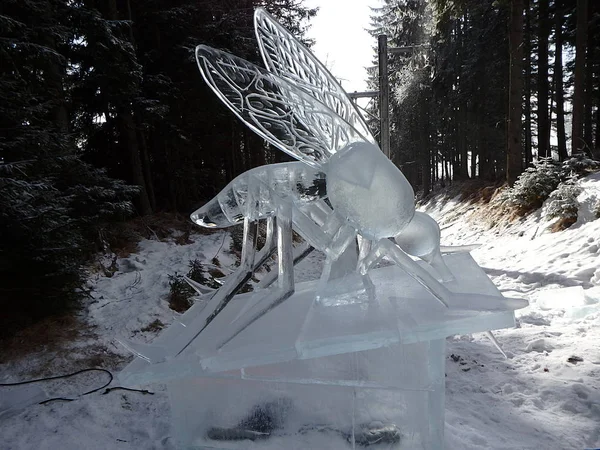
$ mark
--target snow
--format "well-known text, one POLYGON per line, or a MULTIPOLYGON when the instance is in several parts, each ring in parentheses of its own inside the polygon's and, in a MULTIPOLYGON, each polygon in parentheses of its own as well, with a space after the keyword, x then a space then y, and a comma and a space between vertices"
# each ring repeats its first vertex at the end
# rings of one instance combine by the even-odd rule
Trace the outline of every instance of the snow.
POLYGON ((111 343, 117 335, 130 339, 140 340, 140 336, 147 341, 153 339, 155 334, 140 331, 155 320, 160 320, 166 327, 172 322, 177 314, 169 308, 166 299, 169 289, 169 275, 177 274, 187 274, 190 261, 196 259, 202 262, 210 262, 216 254, 225 267, 234 264, 234 258, 228 251, 231 239, 227 233, 221 231, 213 234, 191 236, 192 243, 187 245, 178 245, 171 241, 144 240, 140 243, 138 252, 118 261, 118 270, 112 278, 95 275, 90 281, 95 301, 88 306, 89 320, 99 328, 97 332, 111 343))
POLYGON ((582 180, 583 192, 577 200, 582 204, 576 224, 562 232, 552 233, 546 228, 552 223, 537 213, 519 223, 504 227, 489 228, 472 205, 458 204, 456 199, 443 203, 425 205, 425 209, 441 222, 443 245, 482 244, 471 254, 506 296, 521 296, 530 300, 530 306, 516 312, 520 327, 494 332, 510 357, 507 361, 502 359, 483 335, 459 336, 448 339, 448 353, 461 356, 459 364, 450 359, 447 364, 446 435, 448 449, 596 448, 600 446, 600 305, 600 223, 590 211, 597 207, 600 197, 600 174, 594 174, 582 180), (584 358, 581 362, 567 362, 573 356, 584 358))
MULTIPOLYGON (((494 332, 510 358, 504 360, 484 334, 454 336, 447 340, 446 381, 446 450, 479 449, 579 449, 600 447, 600 266, 600 221, 594 216, 600 197, 600 173, 583 178, 578 220, 571 228, 554 234, 547 229, 552 222, 538 212, 518 222, 489 225, 494 215, 482 213, 477 206, 439 198, 422 207, 440 222, 443 245, 482 244, 471 254, 505 295, 529 299, 530 307, 517 311, 518 327, 494 332)), ((0 383, 71 372, 88 366, 106 367, 116 372, 132 358, 114 340, 120 336, 140 342, 150 342, 159 331, 141 331, 157 319, 167 327, 179 315, 168 308, 169 273, 187 273, 189 259, 210 260, 216 255, 225 268, 235 266, 235 256, 229 253, 230 236, 221 230, 212 234, 192 236, 192 244, 180 245, 173 239, 165 241, 149 240, 141 242, 138 252, 117 261, 117 270, 111 278, 97 273, 90 275, 91 297, 81 314, 92 327, 76 339, 20 358, 0 361, 0 383)), ((71 402, 53 402, 43 405, 32 404, 10 416, 0 417, 1 449, 173 449, 168 398, 163 386, 147 386, 153 395, 117 390, 103 395, 103 390, 71 402)), ((85 373, 71 379, 40 383, 49 396, 74 396, 105 383, 105 373, 85 373)), ((313 254, 297 267, 298 280, 317 278, 321 269, 321 255, 313 254)), ((0 388, 0 396, 10 388, 0 388)))

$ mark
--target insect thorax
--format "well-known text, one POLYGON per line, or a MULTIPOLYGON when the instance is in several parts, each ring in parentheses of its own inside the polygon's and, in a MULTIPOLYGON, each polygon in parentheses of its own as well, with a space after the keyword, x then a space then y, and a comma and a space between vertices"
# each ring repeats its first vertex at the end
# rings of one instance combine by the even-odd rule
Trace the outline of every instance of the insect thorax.
POLYGON ((371 239, 379 239, 398 235, 412 218, 415 210, 413 189, 400 170, 375 146, 366 142, 356 142, 349 145, 333 156, 329 162, 327 173, 327 189, 329 198, 336 213, 348 220, 364 236, 371 239))

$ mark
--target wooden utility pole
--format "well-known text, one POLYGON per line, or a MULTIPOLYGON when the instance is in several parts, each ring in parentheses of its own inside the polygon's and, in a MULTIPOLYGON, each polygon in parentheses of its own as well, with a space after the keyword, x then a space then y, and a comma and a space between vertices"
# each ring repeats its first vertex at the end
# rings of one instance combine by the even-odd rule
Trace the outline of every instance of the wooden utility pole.
POLYGON ((390 146, 389 106, 389 82, 387 65, 388 61, 388 56, 387 35, 383 34, 378 37, 378 49, 379 71, 379 94, 380 116, 380 144, 383 152, 389 159, 391 155, 390 146))
POLYGON ((348 95, 354 101, 359 98, 364 98, 368 97, 373 98, 378 97, 379 101, 380 133, 380 147, 384 154, 389 158, 391 157, 390 144, 389 98, 388 58, 388 54, 406 55, 414 52, 415 48, 428 48, 429 45, 396 47, 388 48, 387 41, 387 35, 380 35, 378 38, 378 47, 379 91, 366 91, 350 93, 348 95))

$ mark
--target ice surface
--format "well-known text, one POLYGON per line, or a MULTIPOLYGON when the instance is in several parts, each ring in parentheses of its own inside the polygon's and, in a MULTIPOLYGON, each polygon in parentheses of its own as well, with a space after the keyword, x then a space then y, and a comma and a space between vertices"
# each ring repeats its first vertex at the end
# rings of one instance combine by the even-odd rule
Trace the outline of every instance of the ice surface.
MULTIPOLYGON (((384 449, 435 449, 443 447, 444 379, 444 336, 514 325, 513 311, 493 312, 468 311, 442 307, 425 288, 395 266, 375 269, 372 274, 378 301, 373 304, 359 304, 322 308, 313 301, 316 282, 300 283, 289 301, 270 311, 220 350, 215 349, 230 323, 234 322, 243 308, 259 308, 265 300, 264 292, 237 295, 205 330, 201 337, 178 356, 162 363, 150 364, 141 360, 134 361, 120 376, 122 383, 166 382, 171 399, 174 433, 181 448, 247 449, 303 448, 358 449, 366 436, 388 437, 384 449)), ((457 268, 449 288, 466 295, 502 298, 493 284, 466 252, 444 256, 450 268, 457 268)), ((170 327, 157 338, 156 345, 168 348, 184 328, 170 327)), ((180 318, 184 327, 193 323, 202 309, 197 304, 180 318)))
POLYGON ((427 262, 435 268, 441 281, 452 281, 452 275, 441 257, 440 240, 441 234, 439 226, 436 221, 425 213, 417 211, 410 222, 395 239, 396 243, 408 254, 418 257, 427 262))
POLYGON ((417 211, 409 224, 402 230, 401 234, 395 236, 395 241, 404 251, 413 256, 425 258, 439 250, 441 233, 436 221, 426 214, 417 211))
MULTIPOLYGON (((375 302, 375 285, 370 279, 370 271, 384 257, 390 258, 446 307, 453 305, 471 309, 483 303, 483 310, 504 310, 510 303, 493 298, 480 302, 481 298, 456 297, 442 284, 453 279, 441 256, 439 227, 433 219, 422 213, 415 215, 414 193, 410 184, 399 169, 379 150, 348 96, 320 62, 288 32, 264 11, 259 9, 254 16, 261 52, 267 66, 266 70, 237 57, 203 45, 196 48, 198 66, 206 83, 229 109, 251 129, 276 147, 303 162, 259 167, 238 176, 210 202, 191 215, 193 222, 206 227, 225 227, 244 221, 245 234, 249 223, 267 217, 276 217, 278 221, 291 222, 293 231, 299 234, 312 246, 326 254, 327 262, 314 296, 319 304, 333 306, 375 302), (368 242, 369 251, 361 249, 360 258, 342 258, 358 238, 368 242), (415 263, 407 253, 425 260, 434 270, 434 275, 415 263), (400 247, 388 240, 397 237, 400 247), (342 286, 340 273, 349 286, 342 286), (357 278, 362 288, 355 288, 357 278)), ((230 283, 210 298, 208 317, 192 325, 200 329, 190 332, 193 340, 225 306, 240 287, 244 277, 251 275, 258 266, 244 263, 236 274, 239 283, 230 283)), ((293 282, 288 282, 277 295, 269 293, 271 304, 254 305, 254 311, 248 311, 249 317, 241 321, 226 342, 275 306, 283 303, 294 291, 293 282)), ((292 266, 281 262, 293 258, 289 255, 278 254, 278 280, 284 280, 292 266)), ((244 239, 242 254, 251 254, 256 244, 244 239)), ((512 302, 512 310, 523 305, 518 302, 512 302)))
POLYGON ((572 287, 568 287, 564 288, 541 291, 536 304, 543 310, 558 309, 568 310, 574 307, 578 307, 586 304, 586 300, 582 286, 576 286, 572 287))
POLYGON ((1 388, 0 403, 0 419, 4 420, 5 419, 20 412, 27 407, 41 402, 48 399, 48 395, 46 393, 41 387, 33 385, 25 385, 23 386, 5 387, 1 388))
MULTIPOLYGON (((270 311, 220 350, 215 349, 228 326, 238 318, 240 310, 268 304, 263 292, 238 295, 182 354, 157 365, 136 359, 120 376, 122 383, 166 382, 170 393, 174 433, 180 448, 249 449, 305 448, 360 449, 367 439, 382 439, 387 449, 441 449, 443 445, 445 335, 514 325, 512 311, 484 313, 443 308, 425 289, 395 265, 373 270, 373 281, 377 288, 378 302, 323 308, 314 303, 315 282, 300 283, 289 301, 270 311)), ((461 267, 450 287, 501 298, 493 284, 466 252, 446 256, 451 267, 461 267)), ((168 348, 203 310, 196 304, 180 318, 183 326, 171 327, 159 336, 155 345, 168 348)))
MULTIPOLYGON (((445 308, 421 285, 408 276, 395 265, 373 270, 372 277, 378 301, 373 304, 356 304, 327 308, 321 307, 313 301, 317 282, 298 283, 294 296, 261 318, 224 347, 217 351, 226 330, 244 308, 260 309, 262 304, 268 304, 264 292, 250 293, 236 296, 202 333, 202 338, 196 340, 178 357, 174 358, 180 338, 203 314, 203 305, 195 305, 181 317, 182 326, 173 326, 161 333, 152 345, 173 350, 165 363, 149 364, 142 360, 135 360, 121 375, 126 383, 159 382, 190 376, 199 376, 242 368, 370 350, 401 343, 413 343, 445 338, 445 336, 514 326, 514 314, 510 308, 481 311, 486 305, 480 305, 477 310, 458 308, 445 308)), ((502 305, 502 297, 486 275, 466 252, 443 256, 448 266, 454 269, 455 280, 447 285, 457 299, 464 297, 474 300, 498 299, 497 305, 502 305)))
POLYGON ((384 427, 393 432, 378 434, 384 449, 438 449, 442 447, 443 429, 443 403, 444 375, 444 340, 408 345, 397 345, 377 350, 263 366, 225 373, 218 377, 202 377, 170 383, 168 387, 171 396, 175 433, 182 449, 193 447, 226 449, 289 449, 344 449, 363 448, 370 430, 371 437, 384 427))
POLYGON ((300 162, 290 162, 257 167, 247 171, 235 178, 212 200, 191 214, 192 221, 198 225, 208 228, 225 228, 241 222, 247 213, 248 184, 251 180, 259 185, 259 189, 257 202, 258 206, 257 211, 251 211, 255 216, 255 220, 275 215, 275 206, 278 199, 286 198, 298 207, 302 207, 305 203, 314 201, 325 196, 325 174, 316 170, 309 166, 300 162))
POLYGON ((538 296, 536 304, 542 311, 556 310, 560 310, 564 311, 564 318, 575 320, 581 319, 596 313, 600 312, 600 295, 599 288, 594 288, 585 290, 580 286, 573 286, 564 288, 547 290, 540 292, 538 296))
POLYGON ((363 142, 351 144, 331 158, 327 172, 327 189, 329 198, 335 211, 354 225, 366 237, 373 240, 396 236, 410 222, 414 213, 414 193, 409 183, 397 167, 378 149, 370 143, 363 142))

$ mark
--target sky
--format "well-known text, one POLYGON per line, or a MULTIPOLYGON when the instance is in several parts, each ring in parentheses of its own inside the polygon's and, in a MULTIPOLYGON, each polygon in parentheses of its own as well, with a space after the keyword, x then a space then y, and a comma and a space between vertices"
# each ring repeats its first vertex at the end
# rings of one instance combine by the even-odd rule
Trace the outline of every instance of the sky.
POLYGON ((311 20, 312 25, 308 33, 309 37, 315 39, 316 43, 312 50, 316 55, 341 82, 346 92, 361 91, 366 90, 366 81, 367 76, 365 67, 373 66, 374 50, 377 41, 366 31, 370 26, 371 6, 376 7, 380 5, 380 0, 305 0, 304 5, 308 7, 319 7, 320 9, 316 17, 311 20))

